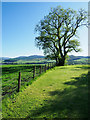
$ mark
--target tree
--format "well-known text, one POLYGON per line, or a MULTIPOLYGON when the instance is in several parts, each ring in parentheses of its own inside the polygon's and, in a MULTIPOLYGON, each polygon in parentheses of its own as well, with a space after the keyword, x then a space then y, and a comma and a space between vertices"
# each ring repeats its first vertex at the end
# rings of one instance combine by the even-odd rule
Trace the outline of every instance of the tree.
POLYGON ((44 16, 44 19, 40 20, 40 22, 36 25, 35 30, 37 33, 38 31, 39 37, 38 35, 35 39, 37 47, 44 50, 44 54, 53 59, 56 60, 57 65, 62 66, 65 64, 65 60, 68 53, 72 51, 79 52, 80 50, 79 45, 80 47, 80 43, 78 39, 75 38, 77 38, 77 34, 76 34, 79 27, 85 24, 87 17, 87 12, 85 10, 81 9, 77 11, 74 10, 69 8, 68 9, 64 9, 60 6, 55 7, 57 8, 51 8, 51 10, 48 15, 44 16))

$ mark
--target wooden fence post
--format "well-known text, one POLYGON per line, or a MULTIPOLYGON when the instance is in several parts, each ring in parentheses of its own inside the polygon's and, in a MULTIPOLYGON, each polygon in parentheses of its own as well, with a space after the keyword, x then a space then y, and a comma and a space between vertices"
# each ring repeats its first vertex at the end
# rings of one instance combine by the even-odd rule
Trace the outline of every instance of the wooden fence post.
POLYGON ((45 73, 47 68, 46 65, 45 63, 45 65, 45 73))
POLYGON ((54 65, 55 68, 55 63, 53 63, 54 65))
POLYGON ((53 67, 53 61, 52 63, 52 69, 53 67))
POLYGON ((40 66, 40 75, 42 72, 42 66, 40 66))
POLYGON ((50 63, 48 63, 48 69, 50 69, 50 63))
POLYGON ((18 83, 18 93, 20 91, 21 81, 21 72, 19 72, 19 76, 18 83))
POLYGON ((50 64, 50 70, 51 68, 51 62, 50 64))
POLYGON ((55 64, 53 63, 54 68, 55 66, 55 64))
POLYGON ((52 63, 52 69, 53 67, 53 61, 52 63))
POLYGON ((55 63, 55 67, 57 65, 56 61, 55 63))
POLYGON ((33 73, 33 78, 35 78, 35 72, 36 66, 34 66, 33 73))
POLYGON ((53 61, 51 64, 51 65, 53 69, 53 61))
POLYGON ((49 68, 49 62, 48 64, 48 70, 49 68))
POLYGON ((52 63, 53 65, 53 69, 54 67, 54 62, 52 63))
POLYGON ((56 62, 55 61, 54 66, 56 66, 56 62))

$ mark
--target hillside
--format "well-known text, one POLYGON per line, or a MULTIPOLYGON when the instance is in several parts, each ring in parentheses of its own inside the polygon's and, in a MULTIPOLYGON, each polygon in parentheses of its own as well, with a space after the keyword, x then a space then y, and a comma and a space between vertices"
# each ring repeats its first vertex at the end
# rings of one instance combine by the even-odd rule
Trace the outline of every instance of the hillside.
POLYGON ((0 57, 0 61, 5 60, 11 59, 8 57, 0 57))
POLYGON ((79 64, 90 64, 90 56, 75 56, 71 55, 70 57, 69 55, 68 64, 67 62, 68 65, 79 64))
MULTIPOLYGON (((28 56, 22 56, 14 58, 6 59, 6 61, 20 61, 18 60, 27 61, 37 59, 41 59, 45 57, 43 56, 37 55, 34 55, 30 56, 26 57, 28 56)), ((4 61, 5 61, 5 60, 4 59, 4 61)))
MULTIPOLYGON (((25 63, 34 63, 32 62, 36 63, 35 62, 37 63, 42 62, 46 62, 50 60, 45 59, 45 56, 35 55, 33 55, 31 56, 26 57, 28 56, 22 56, 14 58, 7 58, 3 57, 2 59, 2 63, 18 63, 16 64, 25 63)), ((90 63, 90 56, 78 56, 70 55, 68 60, 67 64, 71 65, 74 64, 86 64, 90 63)))
POLYGON ((40 61, 44 60, 44 56, 38 55, 34 55, 30 56, 26 57, 28 56, 21 56, 19 57, 6 59, 2 60, 3 63, 27 63, 35 61, 40 61))
POLYGON ((76 118, 88 118, 88 76, 88 66, 84 65, 72 65, 74 66, 69 66, 55 67, 54 69, 50 70, 49 70, 41 76, 36 79, 36 81, 35 81, 23 91, 18 94, 13 96, 10 98, 4 99, 2 103, 3 118, 24 118, 28 119, 33 118, 50 118, 48 119, 57 118, 76 118))

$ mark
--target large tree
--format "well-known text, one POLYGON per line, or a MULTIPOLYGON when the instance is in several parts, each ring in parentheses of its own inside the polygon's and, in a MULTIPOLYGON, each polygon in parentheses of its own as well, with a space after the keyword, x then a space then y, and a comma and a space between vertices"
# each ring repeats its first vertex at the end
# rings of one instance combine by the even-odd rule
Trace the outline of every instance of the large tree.
POLYGON ((80 43, 78 39, 76 39, 77 37, 76 33, 77 33, 78 28, 83 25, 84 25, 87 18, 87 12, 85 10, 81 9, 77 11, 74 10, 69 8, 68 9, 64 9, 60 6, 55 7, 57 8, 51 8, 51 10, 48 15, 44 16, 44 19, 40 20, 40 22, 36 25, 35 30, 40 35, 35 38, 36 44, 38 47, 44 50, 44 53, 46 56, 56 60, 57 65, 62 66, 65 64, 65 60, 68 53, 72 51, 73 51, 77 52, 81 50, 79 49, 80 43))

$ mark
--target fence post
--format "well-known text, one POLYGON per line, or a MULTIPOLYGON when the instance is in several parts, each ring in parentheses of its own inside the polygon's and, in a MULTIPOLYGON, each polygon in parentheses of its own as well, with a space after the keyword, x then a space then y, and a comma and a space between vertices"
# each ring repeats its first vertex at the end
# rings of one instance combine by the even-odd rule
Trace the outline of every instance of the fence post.
POLYGON ((34 66, 33 73, 33 80, 35 77, 35 72, 36 66, 34 66))
POLYGON ((49 68, 49 62, 48 64, 48 70, 49 68))
POLYGON ((57 65, 56 61, 55 63, 55 67, 57 65))
POLYGON ((51 69, 51 66, 49 62, 49 69, 51 69))
POLYGON ((45 65, 45 73, 47 68, 46 65, 45 63, 45 65))
POLYGON ((51 65, 53 69, 53 61, 51 64, 51 65))
POLYGON ((54 68, 56 65, 55 64, 57 63, 54 62, 54 68))
POLYGON ((53 65, 53 69, 54 67, 54 62, 52 63, 53 65))
POLYGON ((50 70, 51 68, 51 62, 50 64, 50 70))
POLYGON ((54 65, 56 66, 56 61, 54 65))
POLYGON ((18 93, 20 91, 21 81, 21 72, 19 72, 19 76, 18 83, 18 93))
POLYGON ((52 63, 52 69, 53 67, 53 61, 52 63))
POLYGON ((52 69, 53 67, 53 61, 52 63, 52 69))
POLYGON ((40 66, 40 75, 42 72, 42 66, 40 66))

